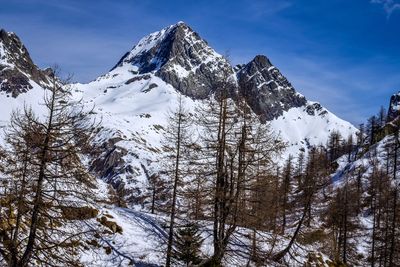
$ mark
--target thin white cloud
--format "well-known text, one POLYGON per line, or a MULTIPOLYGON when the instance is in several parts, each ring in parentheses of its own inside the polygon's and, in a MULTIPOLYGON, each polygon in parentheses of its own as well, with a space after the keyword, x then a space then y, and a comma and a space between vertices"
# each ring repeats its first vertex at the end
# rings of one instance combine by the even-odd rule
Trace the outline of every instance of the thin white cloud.
POLYGON ((373 4, 379 4, 383 6, 383 8, 387 15, 387 18, 391 18, 389 17, 397 10, 399 10, 400 12, 400 3, 394 0, 371 0, 369 1, 373 4))
POLYGON ((249 11, 253 18, 259 18, 276 14, 291 7, 292 3, 288 1, 280 1, 280 2, 260 0, 254 0, 250 2, 249 2, 246 8, 249 11))

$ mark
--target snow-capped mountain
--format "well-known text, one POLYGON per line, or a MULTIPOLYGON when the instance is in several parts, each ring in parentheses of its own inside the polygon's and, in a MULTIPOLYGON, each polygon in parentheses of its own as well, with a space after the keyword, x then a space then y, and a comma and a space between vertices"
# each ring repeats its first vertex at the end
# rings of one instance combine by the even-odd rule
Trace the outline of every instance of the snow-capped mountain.
POLYGON ((87 84, 75 84, 76 88, 88 104, 94 105, 97 113, 103 117, 102 121, 107 133, 101 137, 107 150, 94 166, 101 176, 115 185, 124 184, 132 188, 144 188, 139 184, 146 182, 144 167, 150 173, 157 172, 162 151, 160 143, 165 125, 167 111, 175 108, 179 94, 184 94, 186 107, 194 114, 196 105, 202 105, 205 98, 212 97, 213 92, 218 91, 218 80, 227 79, 231 88, 232 97, 241 92, 254 112, 260 116, 261 121, 270 123, 274 131, 279 134, 289 144, 284 156, 298 153, 300 149, 305 149, 310 145, 325 144, 331 131, 337 130, 345 137, 356 132, 356 128, 349 123, 339 118, 324 108, 318 103, 309 101, 295 90, 291 84, 265 56, 256 56, 250 63, 233 68, 226 59, 215 51, 195 32, 183 21, 142 38, 130 51, 126 53, 111 71, 87 84))
MULTIPOLYGON (((183 94, 186 107, 194 114, 196 106, 204 104, 203 99, 210 97, 217 91, 221 80, 227 80, 233 98, 240 93, 245 96, 247 103, 263 122, 269 121, 274 131, 289 144, 284 156, 295 154, 311 145, 325 144, 330 133, 335 130, 340 132, 345 137, 358 131, 355 127, 331 113, 318 103, 309 101, 295 90, 291 84, 271 62, 266 56, 257 56, 249 63, 234 67, 222 56, 215 51, 199 35, 182 21, 143 38, 128 52, 119 61, 110 71, 87 84, 73 84, 76 98, 83 98, 88 107, 95 106, 95 113, 101 118, 103 130, 96 140, 103 146, 102 156, 94 161, 93 168, 102 178, 116 186, 122 186, 140 191, 146 182, 146 173, 157 172, 160 168, 160 158, 162 154, 162 147, 160 143, 166 123, 167 111, 175 108, 179 94, 183 94)), ((14 77, 24 77, 27 82, 16 83, 13 104, 3 109, 5 114, 9 114, 13 108, 20 107, 26 102, 35 105, 42 100, 38 98, 44 94, 42 88, 47 86, 46 72, 38 69, 32 62, 28 53, 16 35, 2 31, 0 45, 2 73, 8 69, 19 72, 14 77)), ((0 74, 0 82, 5 85, 10 80, 5 75, 0 74)))
POLYGON ((9 121, 11 112, 20 109, 24 108, 25 105, 30 106, 39 114, 43 111, 43 98, 44 88, 49 88, 51 81, 51 76, 54 72, 50 69, 42 70, 33 63, 28 51, 15 33, 10 32, 0 29, 0 101, 1 105, 0 120, 0 127, 4 127, 9 121))
POLYGON ((137 74, 153 73, 182 93, 197 99, 205 98, 209 96, 210 92, 216 89, 215 86, 220 79, 228 74, 234 76, 234 73, 227 60, 217 53, 195 32, 187 25, 181 21, 176 24, 165 28, 160 31, 151 34, 141 39, 137 45, 135 45, 131 51, 125 54, 114 68, 117 69, 129 65, 137 66, 137 74))

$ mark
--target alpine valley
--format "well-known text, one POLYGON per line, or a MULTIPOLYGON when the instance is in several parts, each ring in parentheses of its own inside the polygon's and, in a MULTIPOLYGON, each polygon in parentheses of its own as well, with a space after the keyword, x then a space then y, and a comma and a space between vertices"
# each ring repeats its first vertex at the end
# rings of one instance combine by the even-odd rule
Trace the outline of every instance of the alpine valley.
MULTIPOLYGON (((48 119, 45 101, 55 87, 69 88, 73 103, 83 104, 82 110, 88 113, 94 128, 91 144, 94 151, 79 156, 87 172, 92 178, 91 192, 94 198, 88 201, 84 215, 71 218, 83 229, 97 229, 99 233, 83 235, 73 250, 82 266, 164 266, 169 240, 171 205, 176 206, 176 238, 172 246, 172 266, 372 266, 399 266, 400 242, 398 196, 384 190, 379 184, 393 189, 399 187, 390 177, 397 174, 398 125, 399 95, 392 96, 388 117, 385 111, 371 118, 365 127, 357 128, 297 91, 267 56, 257 55, 250 62, 234 66, 223 56, 218 53, 187 24, 179 22, 144 37, 107 72, 89 83, 63 83, 52 68, 42 70, 34 64, 27 49, 15 33, 0 30, 0 125, 4 130, 1 143, 5 151, 10 145, 7 133, 16 110, 22 111, 30 107, 38 118, 48 119), (251 130, 262 129, 261 135, 275 139, 278 152, 271 152, 268 170, 253 181, 248 178, 232 184, 239 187, 243 182, 245 189, 237 193, 237 199, 229 198, 223 212, 230 213, 235 201, 243 213, 250 212, 252 216, 227 217, 223 229, 231 229, 219 261, 215 255, 215 209, 207 210, 211 205, 207 201, 218 188, 218 180, 213 180, 214 171, 202 165, 214 165, 219 153, 204 153, 210 146, 204 136, 214 134, 206 132, 206 124, 199 125, 205 109, 209 112, 220 105, 226 105, 233 110, 249 109, 248 116, 252 118, 251 130), (188 164, 178 172, 180 177, 174 188, 174 177, 169 170, 178 166, 170 151, 176 151, 176 144, 166 145, 166 137, 170 133, 171 121, 167 118, 178 109, 186 115, 191 143, 183 145, 181 164, 188 164), (198 255, 189 261, 179 253, 182 235, 194 233, 182 230, 189 222, 197 227, 199 239, 198 255), (199 186, 199 196, 193 197, 194 184, 199 186), (195 216, 193 202, 201 206, 195 216), (261 203, 256 213, 252 201, 261 203), (393 241, 382 240, 386 235, 394 236, 393 241), (261 214, 262 222, 253 218, 261 214), (192 157, 188 160, 186 149, 192 157), (380 202, 388 205, 380 208, 380 202)), ((6 202, 2 195, 0 215, 0 251, 7 247, 7 240, 1 232, 14 227, 12 222, 5 228, 6 202)), ((44 258, 35 256, 28 266, 56 266, 43 264, 44 258)), ((243 135, 243 125, 226 138, 228 146, 238 133, 243 135)), ((9 261, 3 252, 0 256, 0 265, 8 266, 9 261)), ((236 159, 234 150, 226 149, 226 158, 236 159)), ((10 174, 6 167, 1 167, 5 181, 10 174)), ((244 169, 239 168, 230 174, 239 176, 244 169)), ((79 266, 66 263, 60 260, 57 266, 79 266)), ((64 223, 64 229, 77 227, 64 223)), ((239 122, 232 118, 232 129, 239 122)))

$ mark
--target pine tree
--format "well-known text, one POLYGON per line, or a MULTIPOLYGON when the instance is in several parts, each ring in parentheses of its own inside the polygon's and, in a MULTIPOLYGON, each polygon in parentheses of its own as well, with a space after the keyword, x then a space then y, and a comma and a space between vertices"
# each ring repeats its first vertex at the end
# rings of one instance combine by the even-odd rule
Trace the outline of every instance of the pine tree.
POLYGON ((289 204, 290 206, 290 199, 289 199, 291 192, 291 182, 293 175, 292 164, 292 160, 293 160, 291 155, 290 154, 288 159, 287 159, 285 167, 283 171, 283 175, 282 179, 280 192, 281 200, 281 205, 280 205, 282 212, 282 218, 281 229, 282 227, 281 233, 284 235, 287 222, 287 214, 290 213, 289 204))
POLYGON ((183 262, 187 266, 198 264, 202 261, 200 248, 201 248, 203 242, 203 238, 201 237, 200 232, 198 225, 192 222, 188 222, 177 229, 175 236, 175 248, 172 254, 172 258, 179 262, 183 262))

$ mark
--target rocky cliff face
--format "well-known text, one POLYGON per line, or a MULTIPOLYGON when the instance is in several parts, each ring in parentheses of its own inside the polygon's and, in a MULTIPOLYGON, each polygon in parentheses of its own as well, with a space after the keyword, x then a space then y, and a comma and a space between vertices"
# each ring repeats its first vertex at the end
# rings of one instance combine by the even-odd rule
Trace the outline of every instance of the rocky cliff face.
POLYGON ((32 81, 43 87, 49 86, 48 73, 39 69, 33 62, 27 50, 16 34, 0 29, 0 90, 5 92, 13 97, 15 97, 33 88, 32 81))
POLYGON ((256 114, 260 115, 262 120, 271 120, 278 117, 291 108, 305 106, 307 102, 305 97, 296 92, 290 83, 270 61, 266 56, 258 55, 250 62, 242 67, 238 72, 239 87, 241 92, 246 98, 248 103, 256 114))
POLYGON ((397 118, 400 114, 400 91, 399 93, 392 95, 390 99, 390 103, 388 111, 388 121, 391 121, 397 118))

